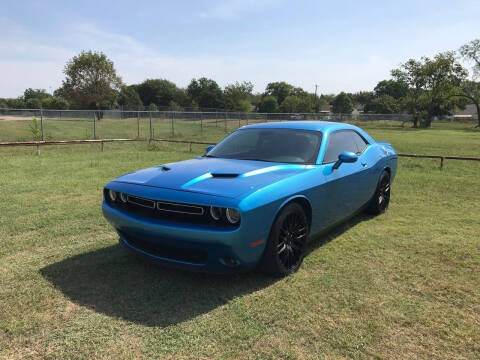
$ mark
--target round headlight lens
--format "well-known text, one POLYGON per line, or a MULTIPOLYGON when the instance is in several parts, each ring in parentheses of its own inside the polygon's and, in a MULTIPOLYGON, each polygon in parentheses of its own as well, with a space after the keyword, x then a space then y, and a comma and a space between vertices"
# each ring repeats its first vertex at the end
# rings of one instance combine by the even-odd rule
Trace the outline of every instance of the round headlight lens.
POLYGON ((210 207, 210 214, 213 219, 217 221, 220 220, 222 213, 222 209, 218 207, 210 207))
POLYGON ((113 190, 109 189, 108 192, 109 197, 112 202, 115 202, 117 197, 117 193, 113 190))
POLYGON ((239 222, 240 220, 240 214, 238 210, 231 208, 227 208, 226 211, 226 215, 227 219, 231 224, 235 224, 239 222))
POLYGON ((128 202, 127 201, 127 195, 123 193, 118 194, 120 195, 120 200, 124 203, 128 202))

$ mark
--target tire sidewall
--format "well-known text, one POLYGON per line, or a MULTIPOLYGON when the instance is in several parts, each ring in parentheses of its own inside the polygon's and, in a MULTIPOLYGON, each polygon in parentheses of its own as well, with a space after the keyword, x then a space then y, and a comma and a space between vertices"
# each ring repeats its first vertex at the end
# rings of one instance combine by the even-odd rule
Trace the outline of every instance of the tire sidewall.
POLYGON ((306 244, 308 240, 309 229, 308 218, 302 206, 297 203, 292 203, 286 205, 280 212, 273 223, 268 240, 267 246, 264 255, 264 262, 266 266, 266 271, 278 276, 285 276, 296 272, 302 264, 305 253, 306 244), (281 262, 277 252, 277 248, 279 240, 280 230, 281 227, 286 218, 292 213, 296 213, 302 217, 307 227, 306 231, 307 237, 299 262, 295 267, 288 269, 281 262))
POLYGON ((387 205, 383 209, 381 208, 379 203, 379 199, 381 188, 382 181, 386 178, 387 178, 389 186, 390 184, 390 176, 388 172, 387 171, 383 171, 382 175, 380 177, 377 187, 374 200, 376 205, 376 211, 379 215, 380 214, 384 213, 388 208, 389 207, 390 197, 388 198, 387 205))

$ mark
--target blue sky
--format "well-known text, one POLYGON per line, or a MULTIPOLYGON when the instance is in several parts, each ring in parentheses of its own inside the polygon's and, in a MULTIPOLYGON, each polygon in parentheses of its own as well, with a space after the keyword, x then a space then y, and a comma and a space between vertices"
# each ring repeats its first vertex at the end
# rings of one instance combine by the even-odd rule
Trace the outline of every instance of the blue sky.
POLYGON ((147 78, 165 78, 186 87, 191 79, 204 76, 215 79, 221 86, 237 81, 248 80, 255 84, 255 91, 263 91, 267 82, 283 80, 310 91, 318 84, 320 93, 332 93, 340 91, 371 90, 378 81, 389 77, 390 70, 411 57, 430 56, 442 51, 453 50, 475 38, 480 38, 480 1, 385 1, 341 1, 286 0, 108 1, 20 1, 2 0, 0 4, 0 97, 15 97, 21 95, 26 87, 41 88, 52 91, 61 85, 63 66, 68 59, 84 49, 104 51, 114 62, 118 73, 127 84, 140 82, 147 78))

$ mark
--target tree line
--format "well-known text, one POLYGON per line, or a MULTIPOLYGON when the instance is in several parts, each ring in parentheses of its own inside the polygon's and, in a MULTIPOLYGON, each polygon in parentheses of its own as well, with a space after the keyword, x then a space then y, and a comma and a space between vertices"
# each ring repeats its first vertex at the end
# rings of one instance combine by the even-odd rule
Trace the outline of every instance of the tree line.
POLYGON ((414 126, 429 127, 434 118, 449 114, 455 109, 462 108, 468 103, 474 103, 479 114, 480 87, 480 40, 476 39, 462 46, 459 50, 440 53, 431 58, 410 59, 391 71, 391 78, 380 81, 372 91, 361 91, 356 93, 322 94, 318 95, 282 81, 269 83, 263 93, 253 93, 253 83, 246 81, 233 83, 221 88, 215 80, 206 78, 192 79, 186 88, 179 87, 174 83, 165 79, 148 79, 138 84, 126 85, 117 74, 113 62, 102 52, 83 51, 68 61, 63 70, 65 77, 60 88, 49 94, 43 89, 26 89, 22 97, 8 99, 0 99, 0 108, 88 109, 158 110, 220 110, 246 112, 254 111, 272 113, 277 112, 298 113, 321 112, 323 105, 330 105, 329 109, 334 113, 351 113, 355 107, 367 113, 389 114, 396 113, 408 113, 412 115, 414 126), (473 64, 469 77, 469 71, 459 63, 460 58, 473 64))

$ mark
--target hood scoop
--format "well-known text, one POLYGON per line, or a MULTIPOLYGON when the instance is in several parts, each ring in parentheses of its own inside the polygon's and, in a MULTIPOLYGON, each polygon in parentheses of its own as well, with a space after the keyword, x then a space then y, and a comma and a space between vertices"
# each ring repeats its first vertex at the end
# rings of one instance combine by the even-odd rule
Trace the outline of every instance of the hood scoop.
POLYGON ((211 172, 211 176, 214 178, 235 178, 239 176, 241 174, 233 173, 215 172, 211 172))

